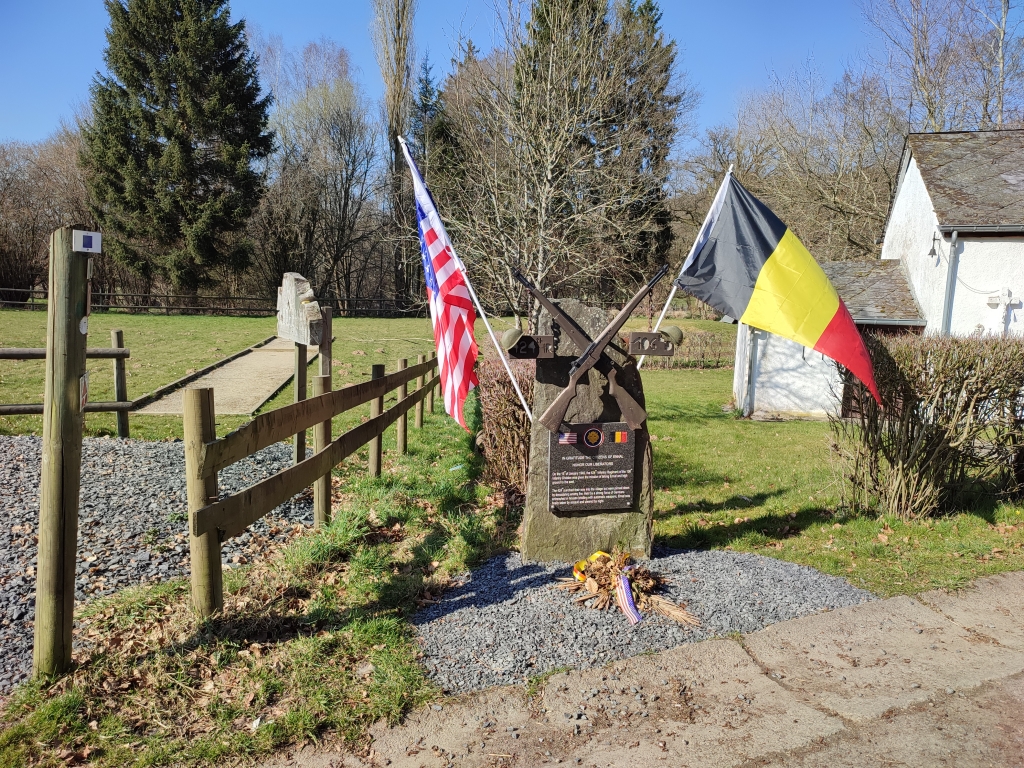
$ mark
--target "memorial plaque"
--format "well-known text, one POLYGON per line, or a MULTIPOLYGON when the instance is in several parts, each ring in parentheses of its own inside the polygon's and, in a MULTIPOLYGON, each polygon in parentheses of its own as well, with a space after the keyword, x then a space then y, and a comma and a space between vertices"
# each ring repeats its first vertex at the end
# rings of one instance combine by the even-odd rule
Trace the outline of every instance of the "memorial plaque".
POLYGON ((549 468, 549 511, 554 512, 594 511, 603 510, 627 510, 634 506, 635 435, 625 422, 564 425, 558 433, 550 433, 549 468))

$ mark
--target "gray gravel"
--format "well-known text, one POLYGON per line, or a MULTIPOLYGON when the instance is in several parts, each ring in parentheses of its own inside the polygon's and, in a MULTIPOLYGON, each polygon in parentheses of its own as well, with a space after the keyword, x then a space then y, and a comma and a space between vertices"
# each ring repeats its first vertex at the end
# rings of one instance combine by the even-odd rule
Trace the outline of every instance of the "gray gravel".
POLYGON ((439 602, 419 612, 414 619, 429 675, 447 692, 460 693, 497 685, 524 684, 532 677, 562 667, 585 668, 738 631, 745 634, 779 621, 874 600, 872 594, 810 568, 756 555, 721 551, 661 551, 646 565, 671 580, 666 595, 676 602, 684 602, 701 621, 701 628, 687 628, 658 615, 649 614, 633 628, 619 610, 601 611, 578 607, 564 591, 553 588, 556 577, 571 575, 571 565, 524 564, 517 553, 496 557, 463 578, 461 585, 449 590, 439 602))
MULTIPOLYGON (((183 443, 179 442, 148 442, 110 438, 84 439, 78 548, 77 603, 127 587, 187 576, 189 563, 183 443)), ((39 473, 41 438, 0 436, 0 698, 30 674, 33 630, 39 473)), ((289 502, 249 528, 248 532, 225 543, 223 550, 225 564, 243 564, 271 540, 285 540, 293 523, 312 524, 312 503, 308 498, 289 502)), ((220 492, 237 491, 291 465, 291 446, 278 443, 218 473, 220 492)))

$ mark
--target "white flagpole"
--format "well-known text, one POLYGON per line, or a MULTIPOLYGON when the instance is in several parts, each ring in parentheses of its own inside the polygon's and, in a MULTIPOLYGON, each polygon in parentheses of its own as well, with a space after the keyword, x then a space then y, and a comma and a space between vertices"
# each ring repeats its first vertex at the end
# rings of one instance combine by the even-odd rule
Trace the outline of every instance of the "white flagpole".
MULTIPOLYGON (((711 208, 706 216, 684 263, 683 269, 687 265, 694 253, 696 248, 703 245, 701 238, 701 234, 707 225, 715 206, 713 201, 711 208)), ((653 329, 654 333, 658 331, 662 322, 677 291, 677 286, 673 281, 673 285, 667 300, 653 329)), ((723 188, 731 175, 733 168, 733 164, 730 165, 719 189, 719 191, 723 188)), ((647 355, 642 355, 637 364, 637 370, 640 370, 647 355)))
MULTIPOLYGON (((458 256, 449 240, 449 244, 459 269, 464 278, 471 297, 480 317, 484 323, 490 338, 497 352, 517 394, 521 404, 531 423, 535 420, 509 363, 505 357, 502 349, 496 338, 493 330, 472 286, 463 262, 458 256)), ((398 137, 407 158, 411 162, 406 141, 403 136, 398 137)))
POLYGON ((471 296, 480 316, 484 323, 493 344, 510 378, 512 384, 520 400, 521 404, 531 423, 535 420, 527 403, 509 363, 505 357, 486 315, 471 284, 463 262, 459 259, 458 263, 471 296))

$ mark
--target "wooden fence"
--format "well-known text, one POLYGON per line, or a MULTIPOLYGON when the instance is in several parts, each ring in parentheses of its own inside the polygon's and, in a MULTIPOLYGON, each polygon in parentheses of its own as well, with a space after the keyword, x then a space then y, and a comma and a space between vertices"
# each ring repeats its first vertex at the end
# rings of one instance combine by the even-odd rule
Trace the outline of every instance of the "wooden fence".
POLYGON ((385 376, 384 365, 373 365, 372 379, 331 392, 329 375, 314 377, 314 396, 264 414, 220 439, 216 438, 213 389, 189 389, 184 391, 184 429, 193 605, 203 619, 223 609, 223 587, 220 550, 222 542, 245 531, 247 527, 310 485, 314 485, 314 521, 319 527, 330 520, 330 475, 333 468, 366 444, 370 443, 369 472, 378 477, 381 469, 381 437, 387 428, 398 421, 398 451, 406 452, 407 413, 415 407, 415 427, 422 427, 424 399, 432 412, 434 392, 440 380, 436 373, 426 382, 425 377, 437 368, 437 358, 420 355, 417 364, 407 368, 407 360, 399 360, 398 370, 385 376), (217 472, 265 448, 309 429, 314 428, 314 455, 240 492, 223 498, 218 496, 217 472), (371 418, 332 440, 331 418, 365 403, 371 403, 371 418), (385 394, 398 388, 398 403, 387 410, 383 409, 385 394), (416 387, 410 395, 407 385, 415 380, 416 387))
MULTIPOLYGON (((92 359, 112 359, 115 387, 115 401, 103 402, 89 402, 85 405, 84 412, 117 412, 117 431, 119 437, 126 438, 130 436, 128 414, 133 404, 128 398, 125 360, 130 359, 130 350, 124 346, 123 330, 111 330, 111 348, 87 348, 85 357, 92 359)), ((0 360, 45 360, 47 352, 46 348, 0 348, 0 360)), ((0 416, 23 415, 43 415, 44 405, 40 404, 0 404, 0 416)))
MULTIPOLYGON (((192 314, 222 316, 273 316, 277 313, 276 301, 271 297, 230 295, 214 296, 158 294, 154 293, 139 294, 93 291, 91 298, 91 310, 100 312, 115 311, 133 314, 148 314, 169 315, 192 314)), ((318 302, 322 307, 331 306, 336 317, 427 317, 427 301, 402 302, 386 297, 318 297, 318 302)), ((0 287, 0 308, 46 311, 47 306, 47 291, 43 289, 20 289, 0 287)))

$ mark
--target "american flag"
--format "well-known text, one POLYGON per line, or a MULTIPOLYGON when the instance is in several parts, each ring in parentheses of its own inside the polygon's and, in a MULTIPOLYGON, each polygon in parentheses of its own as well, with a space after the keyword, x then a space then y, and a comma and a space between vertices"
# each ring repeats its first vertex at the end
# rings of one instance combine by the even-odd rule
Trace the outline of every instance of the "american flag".
POLYGON ((402 141, 402 149, 412 175, 426 287, 440 371, 440 378, 446 412, 468 431, 464 414, 464 404, 469 391, 478 384, 475 367, 478 351, 473 332, 476 316, 463 265, 455 253, 429 193, 406 144, 402 141))
POLYGON ((577 440, 577 435, 574 431, 570 433, 558 433, 558 443, 562 445, 567 445, 576 444, 577 440))

